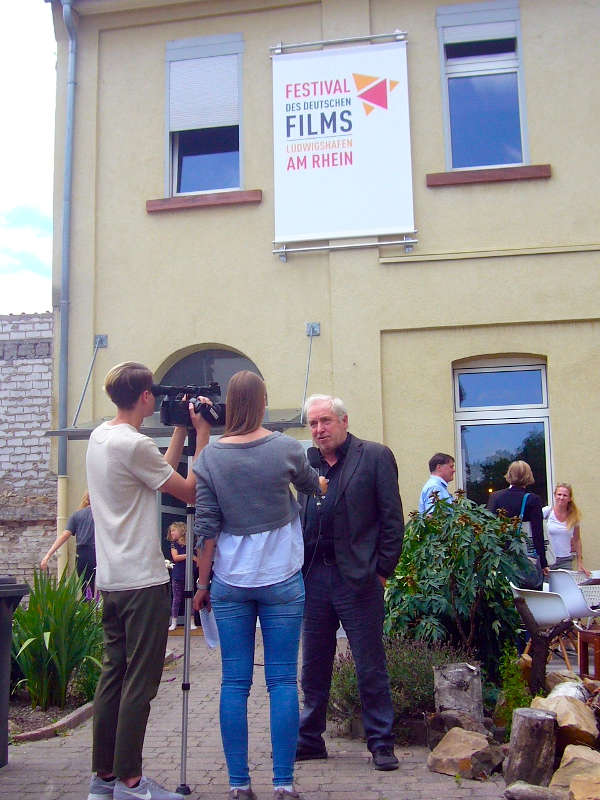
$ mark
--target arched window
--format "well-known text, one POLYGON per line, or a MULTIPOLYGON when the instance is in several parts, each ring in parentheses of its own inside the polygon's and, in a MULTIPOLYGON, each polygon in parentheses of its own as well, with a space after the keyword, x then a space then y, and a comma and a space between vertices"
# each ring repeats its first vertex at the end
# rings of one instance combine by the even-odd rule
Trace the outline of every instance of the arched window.
POLYGON ((503 476, 512 460, 523 460, 530 464, 536 483, 529 489, 540 496, 543 506, 548 502, 548 486, 551 485, 549 412, 545 363, 542 359, 527 356, 472 360, 454 366, 454 391, 457 452, 457 485, 465 491, 468 499, 486 505, 491 492, 507 487, 503 476))
POLYGON ((207 348, 190 353, 179 360, 169 368, 160 379, 160 383, 168 385, 181 386, 190 385, 205 386, 212 382, 216 382, 220 385, 223 401, 225 397, 228 383, 232 375, 241 370, 249 370, 262 377, 260 371, 252 361, 239 352, 218 348, 207 348))

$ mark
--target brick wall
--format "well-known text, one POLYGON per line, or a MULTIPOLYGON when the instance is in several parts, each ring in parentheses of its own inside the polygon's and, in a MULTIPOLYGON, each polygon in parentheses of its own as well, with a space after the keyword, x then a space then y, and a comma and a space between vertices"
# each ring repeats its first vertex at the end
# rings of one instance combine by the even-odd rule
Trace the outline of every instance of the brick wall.
POLYGON ((34 569, 56 536, 56 476, 49 470, 50 440, 43 435, 50 427, 51 418, 53 317, 51 313, 0 316, 0 575, 15 575, 18 581, 30 581, 34 569))

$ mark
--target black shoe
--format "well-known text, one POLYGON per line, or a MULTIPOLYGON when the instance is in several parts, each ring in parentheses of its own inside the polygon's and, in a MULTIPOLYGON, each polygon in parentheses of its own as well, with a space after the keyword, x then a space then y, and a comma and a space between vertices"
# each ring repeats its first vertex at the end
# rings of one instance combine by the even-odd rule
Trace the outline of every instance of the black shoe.
POLYGON ((326 748, 319 749, 315 749, 298 744, 295 756, 295 761, 320 760, 329 758, 326 748))
POLYGON ((382 746, 375 748, 372 754, 374 768, 378 770, 387 771, 395 770, 399 768, 399 762, 394 753, 394 750, 392 746, 382 746))

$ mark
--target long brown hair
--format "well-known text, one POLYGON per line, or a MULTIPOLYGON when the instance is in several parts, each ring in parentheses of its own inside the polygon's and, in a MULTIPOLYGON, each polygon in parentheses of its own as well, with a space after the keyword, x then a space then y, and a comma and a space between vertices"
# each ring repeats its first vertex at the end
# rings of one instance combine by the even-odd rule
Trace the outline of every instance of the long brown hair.
POLYGON ((558 488, 563 488, 569 491, 570 499, 567 506, 567 516, 565 522, 568 529, 572 528, 580 522, 581 518, 581 514, 574 500, 573 490, 571 485, 567 483, 559 483, 555 486, 554 493, 555 494, 558 488))
POLYGON ((266 387, 264 381, 256 374, 247 370, 236 372, 229 381, 226 399, 226 424, 223 436, 248 434, 259 428, 263 419, 266 402, 266 387))

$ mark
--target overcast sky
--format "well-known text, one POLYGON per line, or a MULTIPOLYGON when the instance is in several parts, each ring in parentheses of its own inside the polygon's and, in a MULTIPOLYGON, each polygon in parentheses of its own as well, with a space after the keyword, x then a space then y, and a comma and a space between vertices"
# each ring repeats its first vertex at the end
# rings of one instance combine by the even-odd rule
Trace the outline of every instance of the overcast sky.
POLYGON ((53 30, 50 4, 40 0, 2 0, 0 14, 0 72, 3 118, 0 133, 0 314, 46 311, 51 309, 52 203, 52 195, 56 46, 53 30))

